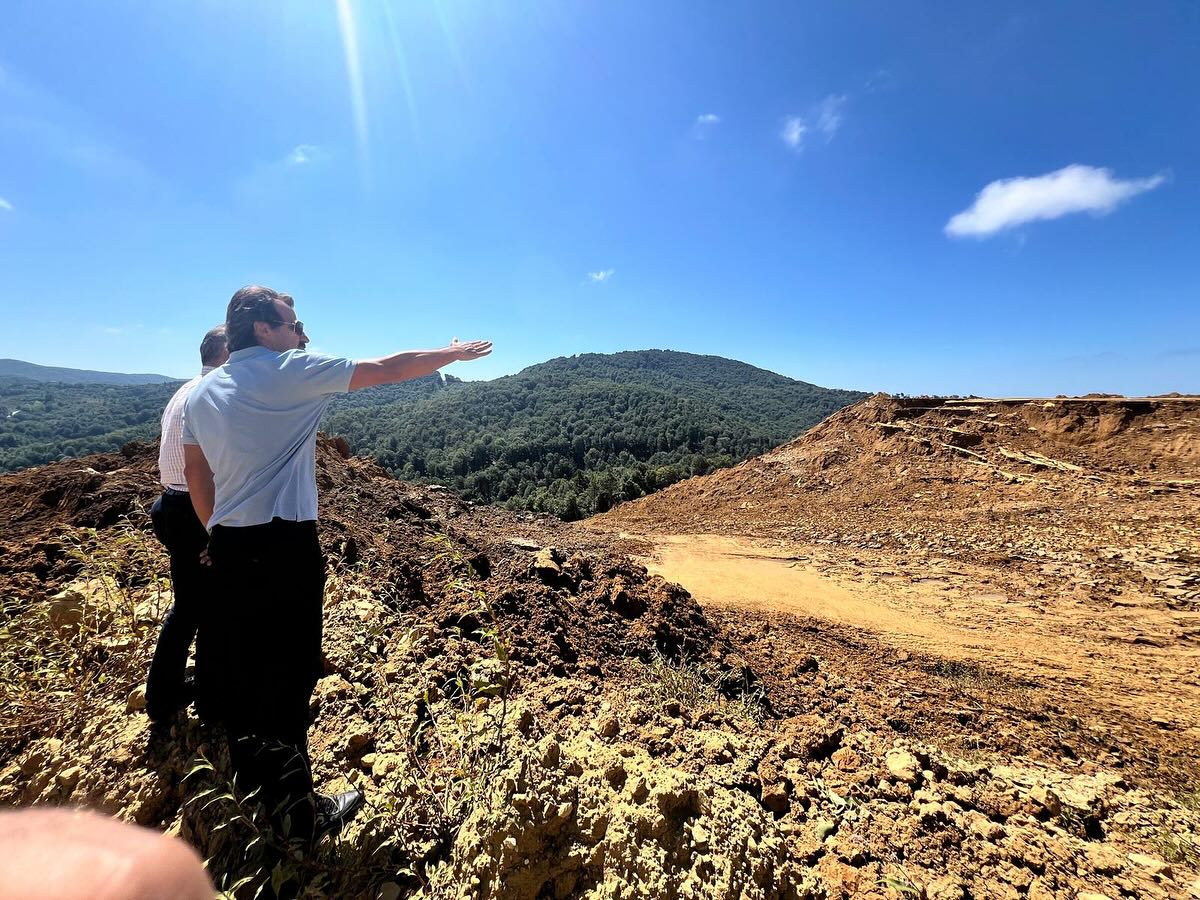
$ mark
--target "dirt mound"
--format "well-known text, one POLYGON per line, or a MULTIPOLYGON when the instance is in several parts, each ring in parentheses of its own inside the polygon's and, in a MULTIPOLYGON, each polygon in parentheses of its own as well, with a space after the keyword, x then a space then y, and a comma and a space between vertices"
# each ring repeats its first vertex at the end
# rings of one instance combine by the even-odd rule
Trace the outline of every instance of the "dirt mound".
POLYGON ((363 786, 369 804, 338 842, 301 864, 261 868, 261 850, 272 838, 230 788, 220 735, 185 716, 165 735, 149 732, 140 685, 166 604, 165 559, 148 533, 144 510, 156 495, 154 447, 59 463, 0 478, 0 519, 6 522, 0 568, 6 610, 0 652, 0 803, 79 803, 181 835, 198 847, 218 882, 241 896, 290 881, 308 896, 516 898, 718 897, 807 898, 991 897, 1177 896, 1195 881, 1200 813, 1192 795, 1148 794, 1135 767, 1120 771, 1126 746, 1089 730, 1089 722, 1033 690, 995 691, 987 673, 963 673, 936 658, 904 657, 837 629, 814 629, 787 617, 702 610, 688 594, 615 551, 616 541, 550 520, 469 505, 450 492, 398 483, 332 441, 321 441, 318 460, 323 544, 331 565, 325 605, 326 671, 312 699, 314 776, 324 789, 363 786))
POLYGON ((1071 560, 1066 570, 1043 573, 1089 583, 1099 595, 1125 584, 1144 585, 1167 604, 1200 608, 1200 398, 1063 398, 1039 400, 900 399, 877 395, 831 416, 796 440, 733 468, 683 482, 590 520, 597 529, 653 532, 737 534, 986 561, 997 566, 1030 570, 1071 560))

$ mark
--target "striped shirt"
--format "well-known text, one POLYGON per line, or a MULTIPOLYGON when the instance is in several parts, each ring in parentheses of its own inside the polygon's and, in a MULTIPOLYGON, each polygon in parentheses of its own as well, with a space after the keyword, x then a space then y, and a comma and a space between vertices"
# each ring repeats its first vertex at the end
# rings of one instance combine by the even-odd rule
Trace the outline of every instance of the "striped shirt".
POLYGON ((200 374, 191 379, 179 388, 169 401, 162 416, 159 458, 160 482, 164 487, 187 491, 187 487, 184 470, 184 454, 182 438, 184 405, 187 398, 203 377, 213 370, 213 366, 203 366, 200 374))

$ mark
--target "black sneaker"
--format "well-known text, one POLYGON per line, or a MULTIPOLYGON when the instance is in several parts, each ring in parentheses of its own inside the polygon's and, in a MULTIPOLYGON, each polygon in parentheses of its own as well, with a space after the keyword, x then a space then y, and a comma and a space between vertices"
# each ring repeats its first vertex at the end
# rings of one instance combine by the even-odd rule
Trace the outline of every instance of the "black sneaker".
POLYGON ((352 789, 343 793, 332 795, 316 795, 316 804, 317 808, 314 832, 314 844, 326 835, 336 835, 361 806, 365 799, 362 790, 352 789))

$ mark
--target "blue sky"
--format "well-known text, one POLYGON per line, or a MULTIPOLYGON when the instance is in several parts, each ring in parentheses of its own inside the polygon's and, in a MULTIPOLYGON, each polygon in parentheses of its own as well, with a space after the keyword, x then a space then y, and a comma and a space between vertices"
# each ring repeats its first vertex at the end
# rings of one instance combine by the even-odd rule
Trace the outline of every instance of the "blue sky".
POLYGON ((436 2, 432 0, 220 0, 150 4, 136 0, 16 0, 0 14, 0 296, 5 321, 0 356, 94 369, 191 373, 199 340, 237 286, 256 281, 291 292, 319 350, 357 357, 443 344, 453 336, 495 340, 493 357, 446 370, 465 378, 493 378, 558 355, 657 347, 728 356, 818 384, 895 392, 1005 394, 1200 391, 1200 3, 957 3, 436 2))

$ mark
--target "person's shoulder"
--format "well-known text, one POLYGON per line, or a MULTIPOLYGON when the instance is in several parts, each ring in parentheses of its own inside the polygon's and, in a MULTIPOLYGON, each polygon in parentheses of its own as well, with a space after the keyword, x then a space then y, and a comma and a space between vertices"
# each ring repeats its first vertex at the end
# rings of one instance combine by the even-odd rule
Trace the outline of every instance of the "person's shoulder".
POLYGON ((173 396, 172 400, 180 400, 184 399, 192 393, 201 382, 203 377, 202 375, 196 375, 179 386, 173 396))
POLYGON ((353 363, 353 361, 346 358, 316 351, 297 349, 279 353, 278 365, 282 369, 309 370, 319 369, 341 363, 353 363))

